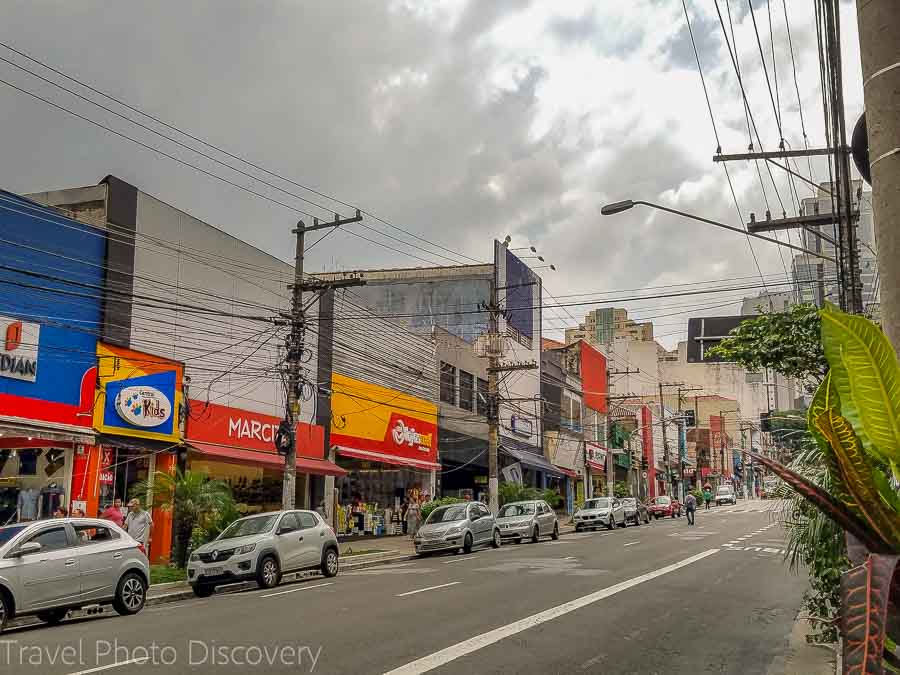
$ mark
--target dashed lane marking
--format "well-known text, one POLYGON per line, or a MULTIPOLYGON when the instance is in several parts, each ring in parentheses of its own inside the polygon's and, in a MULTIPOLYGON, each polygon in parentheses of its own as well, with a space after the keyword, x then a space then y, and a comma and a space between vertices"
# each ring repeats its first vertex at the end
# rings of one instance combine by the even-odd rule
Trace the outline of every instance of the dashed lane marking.
POLYGON ((428 587, 407 592, 395 595, 395 597, 404 597, 426 592, 440 589, 460 584, 460 581, 457 581, 435 586, 428 587))
POLYGON ((311 586, 304 586, 274 593, 267 594, 259 596, 262 598, 268 598, 292 593, 320 588, 333 585, 333 582, 328 582, 326 583, 313 585, 311 586))

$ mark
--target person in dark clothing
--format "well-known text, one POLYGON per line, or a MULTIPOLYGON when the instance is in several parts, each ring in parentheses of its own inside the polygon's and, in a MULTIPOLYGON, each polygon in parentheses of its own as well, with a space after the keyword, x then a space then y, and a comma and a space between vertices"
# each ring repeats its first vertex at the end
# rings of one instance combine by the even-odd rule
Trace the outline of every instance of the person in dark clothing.
POLYGON ((693 526, 695 523, 696 497, 692 493, 688 493, 685 499, 685 504, 687 521, 689 526, 693 526))

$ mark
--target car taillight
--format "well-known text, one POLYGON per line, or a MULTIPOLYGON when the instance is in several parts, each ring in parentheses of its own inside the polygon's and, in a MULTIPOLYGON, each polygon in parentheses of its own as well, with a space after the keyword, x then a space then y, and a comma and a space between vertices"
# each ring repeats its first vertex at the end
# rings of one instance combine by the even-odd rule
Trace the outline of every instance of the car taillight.
POLYGON ((139 543, 138 546, 139 551, 146 556, 147 554, 145 546, 141 543, 139 543))

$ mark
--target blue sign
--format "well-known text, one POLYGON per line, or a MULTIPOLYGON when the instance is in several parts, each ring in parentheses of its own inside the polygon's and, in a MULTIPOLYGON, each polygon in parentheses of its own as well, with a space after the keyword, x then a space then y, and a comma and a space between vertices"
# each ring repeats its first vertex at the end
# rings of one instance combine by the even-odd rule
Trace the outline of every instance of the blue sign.
POLYGON ((164 372, 107 382, 103 419, 104 426, 166 434, 174 433, 178 418, 175 408, 176 380, 177 375, 175 371, 164 372))

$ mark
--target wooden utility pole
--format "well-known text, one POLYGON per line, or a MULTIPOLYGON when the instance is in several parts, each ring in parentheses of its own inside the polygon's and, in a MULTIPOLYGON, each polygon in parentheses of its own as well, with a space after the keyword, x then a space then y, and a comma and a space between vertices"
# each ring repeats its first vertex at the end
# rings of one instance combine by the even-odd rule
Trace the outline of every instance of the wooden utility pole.
POLYGON ((900 354, 900 39, 900 5, 894 0, 868 0, 857 2, 857 10, 865 108, 872 190, 872 199, 877 243, 877 260, 880 283, 882 327, 896 350, 900 354))

